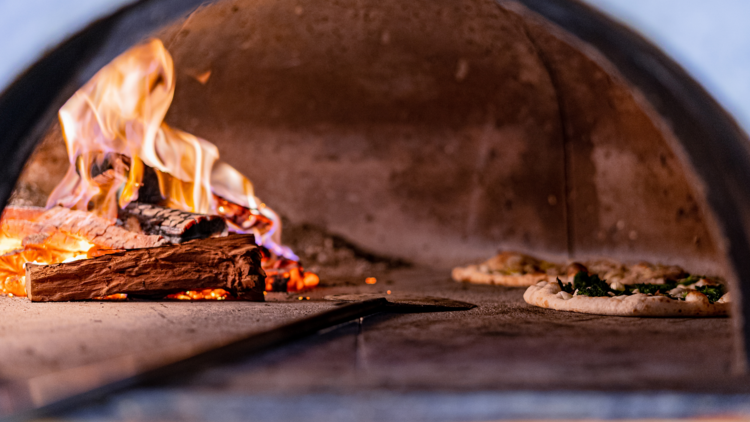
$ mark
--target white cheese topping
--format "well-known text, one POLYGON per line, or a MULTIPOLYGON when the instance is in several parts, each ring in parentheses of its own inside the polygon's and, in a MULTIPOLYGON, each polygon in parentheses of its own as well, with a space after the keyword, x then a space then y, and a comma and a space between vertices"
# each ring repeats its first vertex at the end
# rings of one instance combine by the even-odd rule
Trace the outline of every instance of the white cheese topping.
POLYGON ((615 281, 610 284, 610 287, 612 290, 623 291, 625 290, 625 286, 621 283, 619 281, 615 281))
POLYGON ((731 302, 731 298, 730 293, 732 292, 729 292, 725 294, 716 302, 719 303, 729 303, 731 302))
POLYGON ((695 290, 690 290, 688 294, 685 297, 685 301, 688 302, 702 302, 709 303, 707 296, 695 290))
POLYGON ((697 287, 708 286, 716 285, 716 283, 704 278, 702 278, 696 283, 691 286, 697 287))
POLYGON ((668 294, 673 297, 678 298, 683 298, 691 289, 686 288, 683 286, 679 286, 675 288, 668 291, 668 294))
POLYGON ((564 300, 567 300, 572 298, 574 296, 564 291, 559 291, 556 296, 564 300))

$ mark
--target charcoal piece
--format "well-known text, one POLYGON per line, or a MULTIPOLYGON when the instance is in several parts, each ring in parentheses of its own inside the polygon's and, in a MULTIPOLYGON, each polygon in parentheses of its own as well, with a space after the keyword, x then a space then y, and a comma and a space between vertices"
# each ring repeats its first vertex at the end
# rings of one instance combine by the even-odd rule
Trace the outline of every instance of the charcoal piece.
POLYGON ((138 193, 138 203, 159 204, 166 198, 162 196, 159 185, 159 180, 156 171, 149 166, 144 164, 144 169, 140 187, 138 193))
POLYGON ((274 274, 268 276, 271 280, 270 286, 271 286, 270 291, 275 292, 288 292, 288 287, 289 277, 285 277, 280 274, 274 274))
POLYGON ((161 236, 173 244, 181 243, 190 240, 199 239, 227 234, 227 226, 225 221, 221 216, 192 213, 175 209, 167 208, 152 204, 135 202, 118 211, 118 218, 126 228, 133 230, 132 223, 133 219, 137 220, 139 230, 146 234, 161 236))

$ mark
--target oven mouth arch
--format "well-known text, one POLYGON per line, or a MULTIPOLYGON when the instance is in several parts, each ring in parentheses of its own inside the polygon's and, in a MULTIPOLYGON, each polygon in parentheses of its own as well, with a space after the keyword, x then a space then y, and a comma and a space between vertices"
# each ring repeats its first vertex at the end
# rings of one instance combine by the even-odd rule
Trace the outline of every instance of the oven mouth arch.
MULTIPOLYGON (((725 110, 678 65, 653 45, 632 31, 581 3, 562 0, 499 1, 503 6, 539 16, 553 23, 594 48, 615 66, 628 81, 641 92, 648 102, 671 126, 683 152, 683 165, 694 170, 704 188, 704 195, 714 218, 714 233, 726 256, 727 267, 733 275, 735 289, 740 293, 747 292, 740 281, 750 278, 750 263, 744 258, 750 255, 750 224, 743 211, 750 208, 750 189, 745 182, 750 179, 750 155, 747 150, 747 137, 725 110)), ((205 2, 164 0, 145 0, 126 7, 108 17, 96 22, 61 44, 31 67, 3 92, 0 99, 0 133, 4 134, 0 147, 5 153, 0 159, 3 176, 0 186, 0 201, 6 204, 24 163, 65 100, 103 65, 153 31, 186 14, 205 2)), ((745 326, 744 320, 750 316, 750 304, 740 300, 735 305, 734 321, 738 335, 745 326)), ((750 327, 738 341, 738 368, 744 368, 750 337, 750 327)))

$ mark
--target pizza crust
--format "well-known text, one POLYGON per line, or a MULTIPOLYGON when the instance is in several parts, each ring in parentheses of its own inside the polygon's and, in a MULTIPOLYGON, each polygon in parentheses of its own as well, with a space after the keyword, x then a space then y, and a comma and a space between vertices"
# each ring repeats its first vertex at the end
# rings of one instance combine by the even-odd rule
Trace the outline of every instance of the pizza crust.
POLYGON ((455 281, 476 283, 478 284, 499 285, 513 287, 521 287, 532 286, 542 280, 549 281, 555 280, 556 276, 550 276, 546 273, 516 274, 504 275, 506 274, 489 273, 481 271, 478 265, 470 265, 466 267, 457 267, 452 270, 452 277, 455 281))
POLYGON ((542 280, 553 282, 559 277, 563 282, 572 280, 572 276, 581 270, 598 276, 609 283, 615 282, 628 285, 640 283, 655 284, 662 284, 669 279, 679 279, 688 275, 682 268, 675 266, 660 265, 643 262, 636 264, 624 264, 613 260, 603 259, 589 261, 582 263, 574 262, 564 265, 543 261, 521 253, 510 251, 504 251, 480 264, 453 268, 452 277, 455 281, 514 287, 523 287, 532 286, 542 280))
POLYGON ((510 251, 500 253, 481 264, 453 268, 452 277, 457 282, 468 282, 480 284, 499 285, 513 287, 525 287, 533 285, 542 280, 554 281, 560 273, 560 269, 558 265, 535 258, 521 253, 510 251))
POLYGON ((696 291, 690 292, 684 300, 677 300, 659 295, 634 294, 627 296, 603 297, 574 296, 562 291, 557 282, 542 281, 529 287, 524 294, 524 300, 529 304, 545 308, 566 311, 613 316, 664 317, 729 316, 730 305, 728 293, 718 301, 712 304, 705 295, 696 291))

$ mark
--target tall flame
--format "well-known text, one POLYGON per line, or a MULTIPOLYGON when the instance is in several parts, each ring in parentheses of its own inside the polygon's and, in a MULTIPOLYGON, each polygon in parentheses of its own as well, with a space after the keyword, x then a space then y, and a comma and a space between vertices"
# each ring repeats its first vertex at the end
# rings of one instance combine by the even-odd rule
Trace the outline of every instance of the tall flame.
POLYGON ((174 95, 174 69, 172 59, 159 40, 152 41, 133 48, 102 69, 86 84, 72 96, 58 112, 71 166, 66 175, 50 196, 47 206, 58 204, 71 208, 90 211, 112 220, 116 219, 118 202, 121 207, 136 199, 143 175, 142 152, 154 151, 156 138, 174 95), (130 165, 116 167, 109 177, 102 177, 96 180, 95 170, 104 165, 104 160, 120 158, 118 156, 130 157, 130 165))
POLYGON ((275 255, 290 260, 298 260, 293 252, 281 244, 281 222, 277 214, 256 197, 252 183, 233 167, 219 160, 219 152, 215 145, 196 136, 168 126, 163 121, 174 96, 175 80, 173 60, 160 41, 155 38, 124 53, 103 68, 62 107, 59 114, 71 166, 64 178, 50 196, 46 206, 61 205, 70 208, 89 211, 115 222, 117 210, 138 199, 139 190, 143 184, 145 165, 156 173, 164 206, 200 213, 212 213, 225 216, 234 232, 255 233, 257 241, 275 255))

